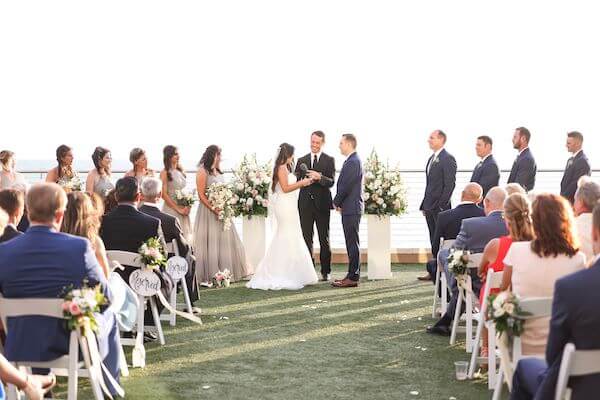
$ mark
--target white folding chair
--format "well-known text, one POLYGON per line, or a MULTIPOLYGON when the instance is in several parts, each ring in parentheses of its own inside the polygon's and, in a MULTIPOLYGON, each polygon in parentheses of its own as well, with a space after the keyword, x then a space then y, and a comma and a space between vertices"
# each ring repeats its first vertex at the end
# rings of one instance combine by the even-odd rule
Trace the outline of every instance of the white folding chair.
MULTIPOLYGON (((77 400, 78 378, 83 377, 89 378, 95 400, 104 400, 102 389, 103 382, 101 365, 97 365, 97 361, 90 355, 90 347, 97 349, 97 345, 95 335, 84 336, 73 330, 70 334, 68 354, 51 361, 43 362, 27 361, 11 362, 16 368, 23 369, 39 368, 50 369, 55 375, 68 377, 68 400, 77 400), (80 352, 83 357, 83 362, 78 361, 80 352)), ((33 316, 42 316, 64 320, 62 307, 63 299, 24 298, 10 299, 0 297, 0 315, 6 332, 8 328, 7 319, 16 317, 33 316)), ((17 388, 9 384, 7 389, 9 399, 21 399, 20 393, 17 388)))
MULTIPOLYGON (((545 354, 539 354, 523 356, 522 351, 521 337, 513 337, 513 345, 511 353, 511 360, 505 360, 501 357, 499 371, 495 380, 495 386, 492 398, 494 400, 499 400, 501 396, 502 387, 505 380, 510 391, 511 387, 512 381, 512 376, 504 377, 504 372, 502 366, 504 362, 511 366, 511 370, 514 371, 519 361, 524 358, 545 358, 545 354)), ((543 298, 534 298, 524 299, 520 301, 521 310, 529 315, 523 317, 524 320, 529 320, 551 316, 552 302, 552 297, 545 297, 543 298)))
MULTIPOLYGON (((184 297, 185 304, 184 304, 187 308, 188 312, 192 312, 192 307, 188 289, 185 277, 173 282, 174 286, 169 300, 170 304, 173 309, 177 309, 177 290, 178 284, 181 284, 182 289, 184 297)), ((180 256, 179 252, 179 248, 176 239, 173 239, 173 241, 166 244, 166 250, 168 254, 175 254, 175 256, 180 256)), ((171 326, 176 326, 176 314, 172 312, 171 313, 161 316, 161 320, 169 321, 171 326)))
POLYGON ((487 361, 488 365, 488 387, 491 391, 495 386, 497 361, 496 346, 495 342, 496 338, 495 326, 492 321, 486 321, 486 313, 488 300, 491 290, 500 288, 502 282, 503 272, 496 272, 492 269, 488 269, 482 305, 480 307, 477 329, 467 378, 472 379, 474 375, 475 369, 478 365, 487 361), (479 356, 480 344, 481 343, 484 324, 487 328, 488 332, 488 358, 479 356))
POLYGON ((555 400, 566 400, 571 398, 571 389, 567 387, 570 376, 581 376, 600 373, 600 349, 596 350, 576 350, 575 345, 569 342, 564 348, 561 363, 559 375, 557 381, 555 396, 555 400))
MULTIPOLYGON (((466 350, 469 354, 472 350, 474 340, 473 329, 473 322, 477 322, 479 316, 474 312, 474 303, 478 301, 477 297, 473 295, 471 278, 469 274, 467 278, 466 290, 458 286, 458 298, 454 316, 450 341, 450 345, 454 345, 456 342, 456 337, 458 332, 465 332, 466 336, 466 350), (462 312, 462 303, 464 299, 466 306, 464 318, 465 322, 465 327, 459 326, 462 312)), ((469 256, 468 269, 477 269, 481 262, 483 253, 474 253, 469 256)), ((478 303, 475 304, 478 308, 478 303)))
MULTIPOLYGON (((436 256, 437 267, 434 291, 433 295, 432 318, 436 318, 438 314, 437 304, 439 300, 440 308, 439 315, 442 315, 446 312, 448 303, 448 298, 447 294, 448 290, 448 286, 444 272, 443 267, 439 261, 436 256), (440 293, 441 297, 437 294, 440 293)), ((444 238, 440 238, 440 245, 439 250, 443 250, 451 248, 455 241, 456 240, 444 240, 444 238)))
MULTIPOLYGON (((160 318, 156 302, 153 296, 147 297, 138 294, 139 304, 137 319, 137 335, 135 339, 121 338, 123 345, 134 346, 136 345, 136 341, 141 341, 143 348, 143 331, 148 327, 144 325, 144 310, 147 299, 149 302, 154 321, 154 325, 158 334, 160 345, 165 345, 164 335, 160 321, 160 318)), ((139 259, 139 254, 130 252, 114 250, 107 251, 107 256, 110 262, 117 262, 125 267, 138 268, 143 268, 144 264, 139 259)))

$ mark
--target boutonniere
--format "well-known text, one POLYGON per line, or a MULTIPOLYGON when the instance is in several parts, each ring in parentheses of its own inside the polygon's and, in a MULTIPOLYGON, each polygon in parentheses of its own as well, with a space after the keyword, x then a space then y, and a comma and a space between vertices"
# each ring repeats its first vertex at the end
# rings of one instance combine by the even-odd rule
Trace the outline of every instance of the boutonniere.
POLYGON ((432 165, 439 163, 440 161, 438 157, 437 157, 432 161, 432 165))

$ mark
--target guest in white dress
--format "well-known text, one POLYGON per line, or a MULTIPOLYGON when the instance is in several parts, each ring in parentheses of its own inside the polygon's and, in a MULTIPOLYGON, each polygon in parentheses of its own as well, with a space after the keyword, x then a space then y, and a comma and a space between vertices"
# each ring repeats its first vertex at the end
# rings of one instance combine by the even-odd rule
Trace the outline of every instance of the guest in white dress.
POLYGON ((92 160, 94 164, 95 168, 89 171, 86 182, 86 192, 91 192, 95 193, 105 200, 108 195, 115 187, 111 180, 111 173, 112 159, 110 151, 108 149, 101 147, 96 147, 92 155, 92 160))
POLYGON ((12 188, 16 187, 24 191, 26 187, 26 182, 22 174, 16 171, 16 161, 14 152, 8 150, 0 151, 0 190, 12 188))
POLYGON ((217 145, 211 145, 205 151, 199 163, 196 178, 197 190, 200 202, 196 216, 194 231, 194 252, 196 256, 196 271, 198 280, 204 287, 208 284, 217 272, 227 269, 231 272, 233 281, 238 281, 252 274, 254 269, 248 262, 243 245, 234 226, 224 230, 224 222, 218 219, 218 211, 209 202, 206 193, 207 188, 213 184, 225 182, 220 168, 221 150, 217 145))
POLYGON ((592 211, 600 199, 600 185, 594 181, 585 180, 579 186, 575 193, 573 206, 576 217, 576 223, 581 246, 581 250, 586 256, 588 264, 592 262, 594 258, 592 234, 592 211))
POLYGON ((56 158, 58 165, 50 170, 48 172, 45 181, 59 184, 64 189, 68 182, 70 182, 74 179, 78 179, 77 172, 72 168, 74 158, 72 150, 68 145, 60 145, 56 150, 56 158))
POLYGON ((153 170, 148 169, 148 160, 146 154, 144 150, 140 148, 135 148, 130 151, 129 159, 133 166, 131 170, 127 171, 124 176, 129 176, 134 177, 138 180, 138 184, 141 185, 143 178, 148 177, 154 177, 155 174, 153 170))
MULTIPOLYGON (((540 194, 535 199, 532 206, 532 220, 535 239, 529 242, 513 242, 504 260, 505 266, 503 280, 503 290, 512 286, 512 291, 523 299, 541 297, 552 297, 555 283, 559 278, 585 268, 586 256, 580 251, 573 214, 570 204, 566 199, 554 194, 540 194)), ((524 326, 524 331, 521 337, 524 355, 544 355, 549 332, 549 317, 528 320, 524 326)))
POLYGON ((180 163, 180 156, 177 147, 170 145, 166 145, 163 150, 163 158, 164 168, 159 175, 163 185, 163 190, 162 197, 164 202, 162 211, 177 218, 181 226, 183 234, 187 241, 191 241, 192 228, 189 214, 192 208, 177 204, 175 195, 177 191, 185 190, 187 184, 186 175, 180 163))
POLYGON ((269 199, 269 207, 276 222, 275 232, 265 256, 258 265, 255 274, 247 285, 251 289, 274 290, 286 289, 291 290, 299 290, 305 286, 317 283, 318 279, 310 253, 306 246, 301 228, 300 219, 297 207, 300 188, 308 186, 314 182, 309 177, 297 182, 292 170, 294 147, 283 142, 276 158, 273 174, 272 193, 269 199))

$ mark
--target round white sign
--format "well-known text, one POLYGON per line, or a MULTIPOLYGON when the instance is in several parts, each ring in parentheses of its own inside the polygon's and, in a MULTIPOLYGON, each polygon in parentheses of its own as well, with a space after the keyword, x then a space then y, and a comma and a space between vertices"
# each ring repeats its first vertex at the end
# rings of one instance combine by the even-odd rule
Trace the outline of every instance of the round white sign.
POLYGON ((146 269, 136 269, 130 276, 129 283, 132 289, 138 294, 144 296, 152 296, 157 294, 161 287, 161 283, 159 278, 153 271, 146 269))
POLYGON ((169 258, 167 262, 166 271, 172 278, 174 281, 178 281, 184 278, 188 270, 188 264, 185 258, 178 256, 174 256, 169 258))

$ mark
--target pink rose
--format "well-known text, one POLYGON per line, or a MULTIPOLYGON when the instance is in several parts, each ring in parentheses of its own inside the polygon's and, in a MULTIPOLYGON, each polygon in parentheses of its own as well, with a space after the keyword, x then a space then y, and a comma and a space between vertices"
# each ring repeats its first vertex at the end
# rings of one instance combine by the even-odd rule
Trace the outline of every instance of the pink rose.
POLYGON ((81 314, 81 310, 79 306, 74 302, 71 302, 70 307, 69 305, 69 310, 72 315, 76 316, 81 314))
POLYGON ((66 312, 68 312, 70 308, 71 302, 69 301, 65 301, 62 305, 62 310, 66 312))

